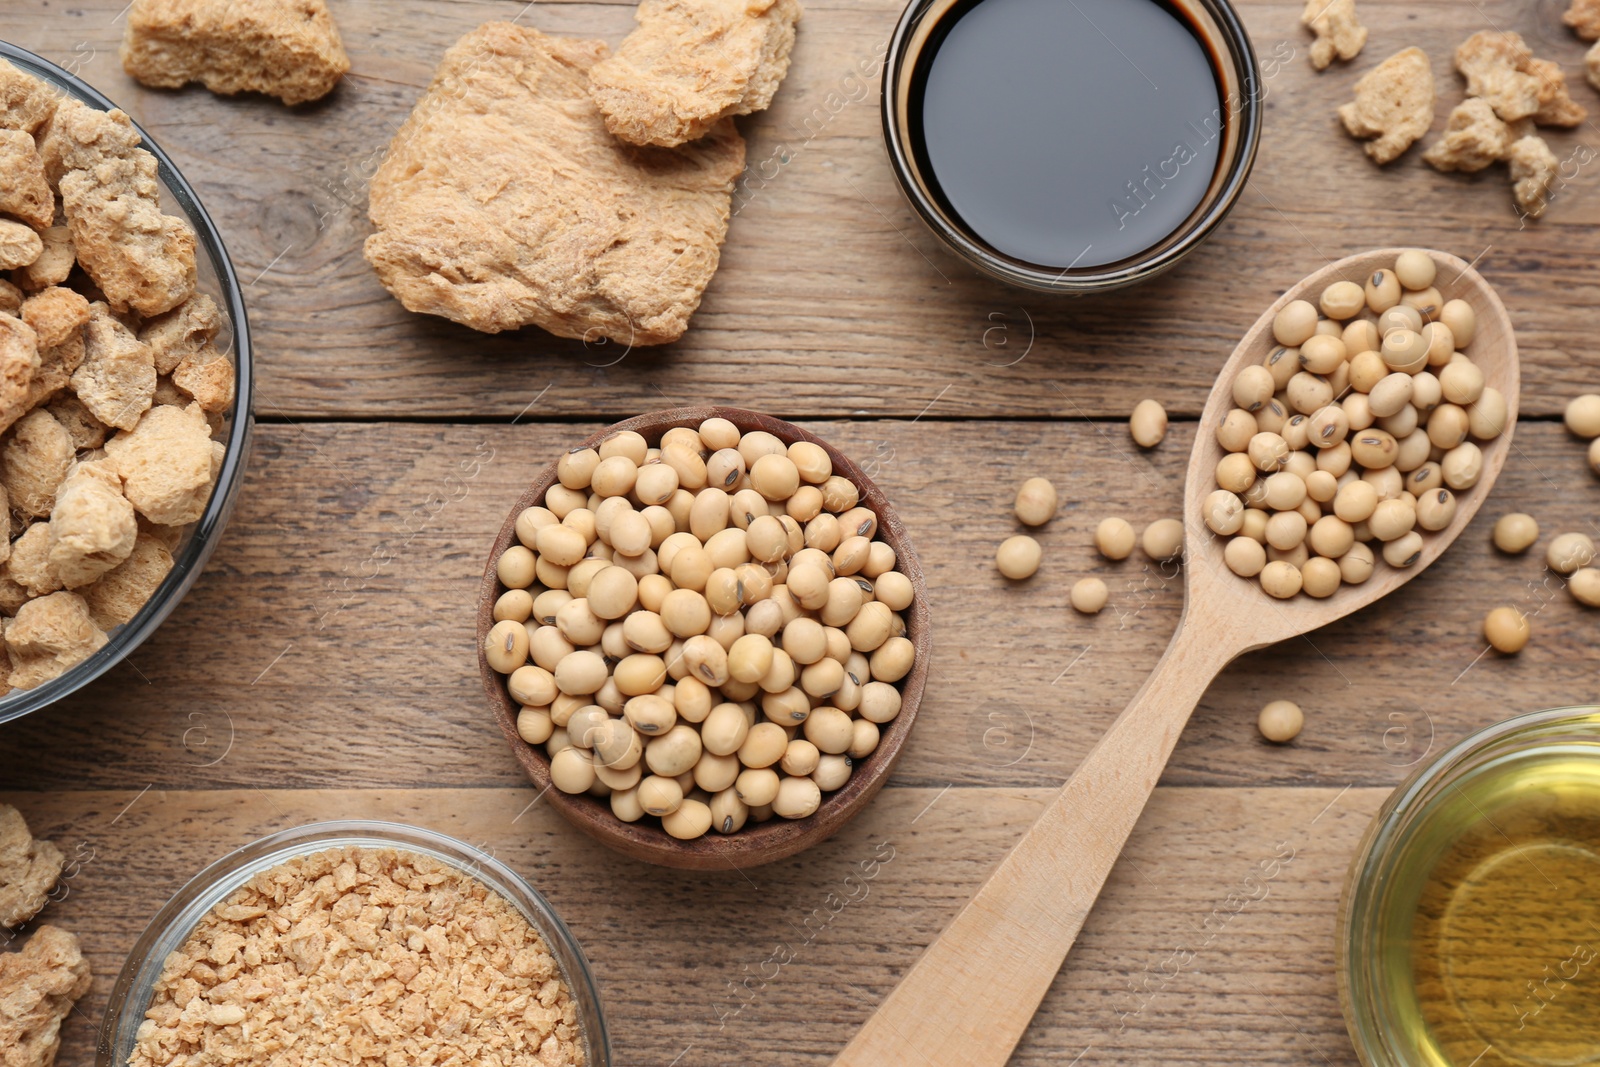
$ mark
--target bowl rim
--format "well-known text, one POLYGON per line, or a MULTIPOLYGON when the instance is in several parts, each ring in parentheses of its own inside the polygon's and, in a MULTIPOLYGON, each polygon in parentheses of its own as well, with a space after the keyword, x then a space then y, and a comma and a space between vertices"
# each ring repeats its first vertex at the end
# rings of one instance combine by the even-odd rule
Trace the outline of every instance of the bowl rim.
POLYGON ((1479 728, 1416 767, 1385 800, 1373 816, 1348 864, 1338 903, 1335 970, 1341 1011, 1356 1054, 1363 1067, 1418 1067, 1420 1062, 1400 1056, 1390 1034, 1381 1028, 1375 1000, 1379 995, 1369 977, 1374 946, 1371 935, 1384 911, 1382 902, 1389 885, 1392 865, 1405 831, 1419 818, 1425 818, 1438 789, 1449 785, 1457 771, 1468 771, 1524 739, 1532 741, 1545 732, 1583 730, 1600 743, 1600 705, 1573 705, 1519 713, 1479 728))
POLYGON ((609 1032, 593 969, 575 936, 547 900, 529 881, 490 852, 424 826, 389 821, 350 819, 308 823, 265 835, 218 858, 185 882, 150 920, 129 951, 111 991, 101 1024, 96 1052, 97 1067, 123 1067, 148 1003, 150 990, 164 968, 167 954, 181 946, 203 915, 255 875, 295 858, 346 845, 414 852, 432 857, 479 881, 511 903, 548 945, 572 996, 579 1001, 580 1028, 591 1056, 589 1067, 608 1067, 612 1060, 609 1032))
POLYGON ((1225 94, 1219 104, 1240 122, 1237 145, 1222 182, 1214 186, 1179 228, 1156 246, 1156 254, 1139 253, 1115 263, 1076 271, 1026 263, 991 249, 946 214, 917 179, 921 169, 906 148, 913 135, 899 112, 899 83, 914 76, 920 52, 909 55, 917 29, 934 8, 949 9, 937 0, 908 0, 889 41, 881 79, 880 112, 883 139, 896 185, 917 216, 943 245, 983 273, 1009 285, 1038 292, 1083 295, 1126 287, 1159 275, 1174 266, 1203 244, 1229 215, 1248 182, 1257 155, 1264 119, 1263 81, 1251 37, 1230 0, 1187 0, 1215 21, 1219 39, 1212 43, 1224 52, 1218 60, 1231 63, 1240 91, 1225 94))
POLYGON ((609 436, 628 429, 655 438, 673 426, 694 426, 714 416, 730 420, 744 432, 763 429, 788 443, 806 441, 819 445, 828 453, 835 474, 845 475, 857 488, 861 503, 878 515, 878 536, 896 550, 896 567, 913 583, 913 604, 903 613, 915 653, 913 669, 900 683, 902 709, 882 730, 879 745, 843 787, 825 796, 816 813, 801 820, 772 819, 725 836, 712 832, 691 841, 676 840, 654 825, 622 822, 613 815, 607 802, 585 794, 567 795, 551 785, 548 760, 516 732, 517 703, 508 694, 506 679, 487 664, 483 642, 493 623, 493 605, 503 591, 495 568, 499 555, 515 541, 515 521, 522 510, 537 503, 556 480, 557 459, 546 464, 515 503, 489 552, 478 594, 476 643, 480 674, 496 723, 528 777, 564 818, 603 843, 632 858, 664 866, 702 870, 735 869, 784 859, 832 836, 856 815, 888 780, 914 724, 926 686, 932 648, 932 624, 924 574, 906 528, 880 488, 854 461, 823 439, 804 428, 759 412, 730 406, 708 405, 679 407, 649 412, 599 429, 573 448, 595 447, 609 436))
MULTIPOLYGON (((248 460, 253 428, 254 363, 250 330, 241 287, 220 233, 192 187, 164 151, 141 126, 132 123, 145 149, 157 159, 159 179, 193 229, 216 275, 221 298, 230 320, 235 371, 235 394, 222 466, 203 514, 190 528, 167 576, 131 620, 114 629, 103 647, 59 676, 30 690, 12 690, 0 698, 0 724, 14 720, 57 702, 92 683, 129 656, 160 626, 188 593, 205 567, 233 510, 248 460)), ((30 51, 0 39, 0 58, 101 110, 113 110, 117 105, 82 79, 30 51)))

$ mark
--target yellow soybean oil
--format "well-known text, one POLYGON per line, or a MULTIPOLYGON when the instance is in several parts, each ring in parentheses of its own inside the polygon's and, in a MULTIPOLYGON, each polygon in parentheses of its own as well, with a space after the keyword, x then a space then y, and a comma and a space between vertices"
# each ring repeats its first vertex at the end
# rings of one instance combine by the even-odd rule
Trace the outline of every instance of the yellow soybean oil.
POLYGON ((1590 744, 1525 749, 1488 762, 1456 778, 1431 801, 1431 811, 1411 827, 1411 839, 1394 853, 1388 908, 1374 959, 1385 992, 1388 1042, 1400 1061, 1433 1067, 1559 1067, 1600 1063, 1600 748, 1590 744))

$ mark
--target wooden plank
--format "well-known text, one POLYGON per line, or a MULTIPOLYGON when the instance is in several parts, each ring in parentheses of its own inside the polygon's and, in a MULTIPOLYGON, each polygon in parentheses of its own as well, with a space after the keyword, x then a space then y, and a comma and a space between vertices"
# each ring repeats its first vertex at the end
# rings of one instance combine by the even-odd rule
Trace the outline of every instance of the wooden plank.
MULTIPOLYGON (((512 785, 519 773, 489 721, 474 665, 472 611, 486 548, 531 474, 590 425, 264 425, 234 519, 206 575, 166 625, 124 665, 84 692, 0 730, 0 780, 12 788, 48 790, 67 782, 98 788, 512 785)), ((935 660, 924 717, 896 773, 901 784, 1058 786, 1153 668, 1178 618, 1179 581, 1139 557, 1108 565, 1090 547, 1093 526, 1114 513, 1141 525, 1175 511, 1193 424, 1177 424, 1161 448, 1139 454, 1117 423, 946 423, 808 422, 873 471, 912 531, 933 596, 935 660), (1041 532, 1045 560, 1034 580, 1010 586, 993 570, 993 548, 1016 528, 1009 511, 1016 483, 1034 472, 1052 477, 1064 500, 1059 517, 1041 532), (1071 584, 1088 573, 1107 576, 1112 603, 1099 617, 1080 617, 1065 606, 1071 584)), ((1508 560, 1489 548, 1488 527, 1501 512, 1526 509, 1552 534, 1593 527, 1599 486, 1584 466, 1583 447, 1556 424, 1524 424, 1494 498, 1452 551, 1395 597, 1310 636, 1235 663, 1211 688, 1178 746, 1167 783, 1393 785, 1420 757, 1515 711, 1591 701, 1596 615, 1575 604, 1535 554, 1508 560), (1480 619, 1500 602, 1535 612, 1533 643, 1518 657, 1480 656, 1480 619), (1298 700, 1309 714, 1305 734, 1287 748, 1268 746, 1254 732, 1255 709, 1278 696, 1298 700)))
POLYGON ((486 18, 515 18, 549 32, 620 39, 631 25, 629 4, 343 0, 334 4, 355 68, 329 101, 290 112, 269 99, 220 99, 202 90, 146 91, 124 75, 115 57, 124 0, 29 1, 6 29, 17 42, 71 67, 124 105, 173 154, 218 221, 242 276, 262 362, 261 414, 291 416, 516 416, 544 388, 539 410, 575 418, 622 417, 676 402, 727 402, 788 415, 838 414, 1039 417, 1123 415, 1152 392, 1177 413, 1197 413, 1220 363, 1263 305, 1319 265, 1365 248, 1412 242, 1475 258, 1511 308, 1523 347, 1526 410, 1553 414, 1575 393, 1594 388, 1590 311, 1600 296, 1591 268, 1600 251, 1600 199, 1594 195, 1593 126, 1546 134, 1564 166, 1564 186, 1545 220, 1524 225, 1513 211, 1504 174, 1439 175, 1411 155, 1380 172, 1338 128, 1334 112, 1361 73, 1404 45, 1421 44, 1434 59, 1441 122, 1462 91, 1447 59, 1458 41, 1477 28, 1515 28, 1568 71, 1576 98, 1594 109, 1600 101, 1582 82, 1583 45, 1558 24, 1559 5, 1441 0, 1364 8, 1372 39, 1359 60, 1319 75, 1310 69, 1298 2, 1246 0, 1240 6, 1261 58, 1269 96, 1262 152, 1238 208, 1207 248, 1164 278, 1131 292, 1088 300, 1041 297, 980 278, 934 244, 897 193, 880 144, 876 58, 902 7, 898 0, 809 5, 789 79, 771 111, 743 120, 751 163, 720 270, 686 339, 661 350, 560 341, 533 329, 493 338, 404 310, 384 292, 359 254, 366 234, 365 181, 447 45, 486 18))
MULTIPOLYGON (((79 933, 96 974, 94 988, 64 1028, 63 1067, 92 1063, 94 1029, 124 955, 150 915, 197 869, 264 833, 325 818, 371 818, 419 823, 488 850, 531 879, 575 931, 597 973, 620 1063, 723 1065, 772 1062, 827 1063, 1039 810, 1046 791, 983 788, 889 789, 836 839, 782 864, 719 875, 641 867, 572 832, 526 788, 507 789, 92 791, 0 794, 23 810, 33 827, 84 858, 63 899, 40 917, 79 933)), ((1338 889, 1345 865, 1386 789, 1210 789, 1162 788, 1157 794, 1014 1062, 1020 1067, 1071 1062, 1215 1064, 1221 1048, 1234 1063, 1356 1063, 1339 1014, 1333 967, 1338 889)))

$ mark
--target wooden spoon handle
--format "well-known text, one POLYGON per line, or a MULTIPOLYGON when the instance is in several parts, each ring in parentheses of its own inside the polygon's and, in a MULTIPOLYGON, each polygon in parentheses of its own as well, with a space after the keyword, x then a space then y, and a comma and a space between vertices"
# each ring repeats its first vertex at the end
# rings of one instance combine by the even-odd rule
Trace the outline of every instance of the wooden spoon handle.
POLYGON ((1212 633, 1189 638, 1182 622, 1152 675, 1032 826, 976 894, 904 977, 835 1061, 833 1067, 1003 1067, 1066 956, 1158 780, 1183 727, 1208 685, 1231 657, 1212 633))

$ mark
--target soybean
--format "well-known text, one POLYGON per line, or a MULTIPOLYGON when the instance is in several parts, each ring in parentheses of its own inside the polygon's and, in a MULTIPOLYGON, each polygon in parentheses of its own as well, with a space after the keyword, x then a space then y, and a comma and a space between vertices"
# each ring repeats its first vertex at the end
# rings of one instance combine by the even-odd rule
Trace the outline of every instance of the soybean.
POLYGON ((1141 539, 1141 546, 1146 555, 1157 562, 1166 562, 1175 558, 1183 551, 1184 531, 1182 523, 1177 519, 1160 519, 1146 527, 1141 539))
POLYGON ((1258 715, 1257 724, 1259 732, 1266 740, 1281 744, 1294 739, 1302 731, 1304 720, 1303 713, 1297 704, 1287 700, 1276 700, 1264 705, 1258 715))
POLYGON ((1547 550, 1547 563, 1551 570, 1564 576, 1569 575, 1581 568, 1586 567, 1595 559, 1596 549, 1591 539, 1582 533, 1565 533, 1553 538, 1547 550))
POLYGON ((1014 507, 1014 512, 1018 520, 1028 526, 1041 526, 1056 515, 1058 504, 1057 492, 1050 480, 1040 477, 1033 477, 1024 481, 1017 494, 1014 507))
POLYGON ((1108 590, 1104 581, 1098 578, 1084 578, 1075 583, 1070 593, 1070 603, 1075 610, 1084 614, 1097 614, 1104 608, 1108 600, 1108 590))
POLYGON ((1129 421, 1130 433, 1136 444, 1143 448, 1152 448, 1160 444, 1165 437, 1168 425, 1167 412, 1160 403, 1152 399, 1143 399, 1135 406, 1129 421))
POLYGON ((1508 513, 1497 520, 1493 530, 1493 542, 1496 548, 1505 553, 1515 555, 1525 552, 1538 540, 1540 530, 1537 521, 1531 516, 1524 513, 1508 513))
POLYGON ((1042 555, 1042 549, 1036 540, 1026 535, 1014 535, 1001 543, 996 553, 996 564, 1002 575, 1009 579, 1019 580, 1029 578, 1037 571, 1042 555))
POLYGON ((1526 616, 1512 607, 1502 606, 1490 611, 1484 621, 1483 630, 1485 638, 1494 649, 1504 654, 1517 654, 1526 646, 1531 635, 1531 624, 1526 616))

